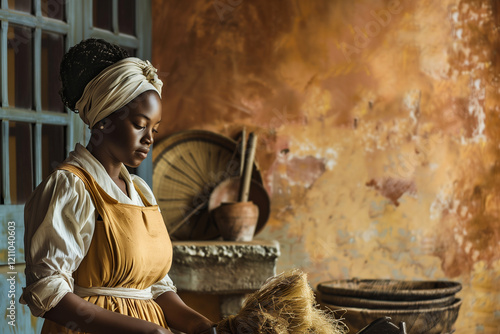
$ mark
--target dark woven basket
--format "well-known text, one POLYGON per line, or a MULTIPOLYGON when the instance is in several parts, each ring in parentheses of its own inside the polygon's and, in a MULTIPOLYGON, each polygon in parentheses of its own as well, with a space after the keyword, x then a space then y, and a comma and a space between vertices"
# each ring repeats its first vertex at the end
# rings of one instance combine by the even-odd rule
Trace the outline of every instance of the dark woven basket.
POLYGON ((459 282, 449 281, 414 281, 370 279, 351 279, 349 280, 336 280, 320 283, 318 284, 317 288, 322 294, 329 295, 352 297, 362 298, 374 300, 395 301, 418 301, 442 298, 447 296, 451 296, 460 291, 462 286, 459 282))
POLYGON ((342 307, 338 305, 333 305, 320 302, 320 306, 333 310, 342 310, 342 314, 343 320, 349 328, 351 333, 356 333, 363 328, 377 319, 384 317, 390 317, 392 323, 397 324, 404 321, 406 325, 407 334, 437 334, 452 333, 455 322, 458 316, 460 307, 462 302, 460 299, 456 299, 452 304, 444 307, 419 309, 395 310, 370 309, 364 308, 346 307, 342 307))
POLYGON ((438 308, 447 306, 452 304, 455 299, 455 295, 446 296, 441 298, 424 300, 410 301, 402 301, 398 300, 394 301, 379 300, 344 296, 339 296, 331 294, 326 294, 319 292, 318 297, 321 302, 334 305, 341 307, 351 307, 373 309, 399 310, 412 309, 438 308))

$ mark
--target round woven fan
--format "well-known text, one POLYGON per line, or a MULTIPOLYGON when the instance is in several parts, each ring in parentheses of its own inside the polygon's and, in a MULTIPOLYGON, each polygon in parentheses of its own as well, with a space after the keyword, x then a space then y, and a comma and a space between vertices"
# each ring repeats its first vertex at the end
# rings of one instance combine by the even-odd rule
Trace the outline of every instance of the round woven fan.
MULTIPOLYGON (((219 237, 219 232, 208 211, 208 204, 212 190, 221 182, 240 173, 240 156, 236 141, 216 133, 200 130, 189 130, 172 135, 156 145, 153 151, 153 188, 166 225, 172 238, 176 240, 210 240, 219 237)), ((262 180, 258 170, 254 164, 252 179, 262 184, 262 180)))

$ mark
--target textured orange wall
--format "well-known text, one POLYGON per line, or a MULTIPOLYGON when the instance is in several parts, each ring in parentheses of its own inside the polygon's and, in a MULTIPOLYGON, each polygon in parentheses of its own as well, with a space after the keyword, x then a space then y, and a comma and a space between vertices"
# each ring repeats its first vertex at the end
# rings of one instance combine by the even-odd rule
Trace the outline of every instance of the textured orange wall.
POLYGON ((431 0, 412 1, 356 0, 350 1, 316 0, 312 1, 266 0, 165 1, 155 0, 153 4, 153 60, 164 83, 164 120, 160 129, 160 139, 178 130, 201 128, 233 136, 244 127, 259 134, 257 159, 272 199, 271 219, 259 238, 280 240, 282 250, 277 270, 299 267, 308 272, 312 284, 331 279, 356 277, 414 279, 453 279, 463 283, 463 303, 455 333, 500 333, 500 63, 499 46, 500 6, 496 0, 431 0))

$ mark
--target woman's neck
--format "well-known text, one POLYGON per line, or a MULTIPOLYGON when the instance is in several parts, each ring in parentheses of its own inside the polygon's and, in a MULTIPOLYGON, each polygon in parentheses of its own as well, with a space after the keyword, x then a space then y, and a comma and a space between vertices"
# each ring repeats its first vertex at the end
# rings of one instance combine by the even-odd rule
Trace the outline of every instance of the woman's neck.
POLYGON ((100 149, 97 149, 89 145, 87 149, 102 165, 113 180, 118 179, 121 171, 121 163, 113 160, 111 155, 100 149))

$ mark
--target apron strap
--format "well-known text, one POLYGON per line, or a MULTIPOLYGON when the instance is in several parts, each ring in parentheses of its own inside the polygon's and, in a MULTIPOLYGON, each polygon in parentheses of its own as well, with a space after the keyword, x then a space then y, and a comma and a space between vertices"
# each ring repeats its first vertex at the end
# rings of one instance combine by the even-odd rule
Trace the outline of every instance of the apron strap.
MULTIPOLYGON (((91 194, 94 201, 95 199, 94 189, 99 191, 100 195, 108 202, 116 204, 118 201, 107 194, 99 185, 90 174, 84 169, 80 167, 66 163, 63 163, 56 168, 58 169, 65 170, 70 172, 74 174, 80 178, 84 183, 87 189, 91 194)), ((136 184, 132 181, 135 189, 139 195, 142 201, 146 207, 153 206, 146 198, 142 192, 136 184)))

